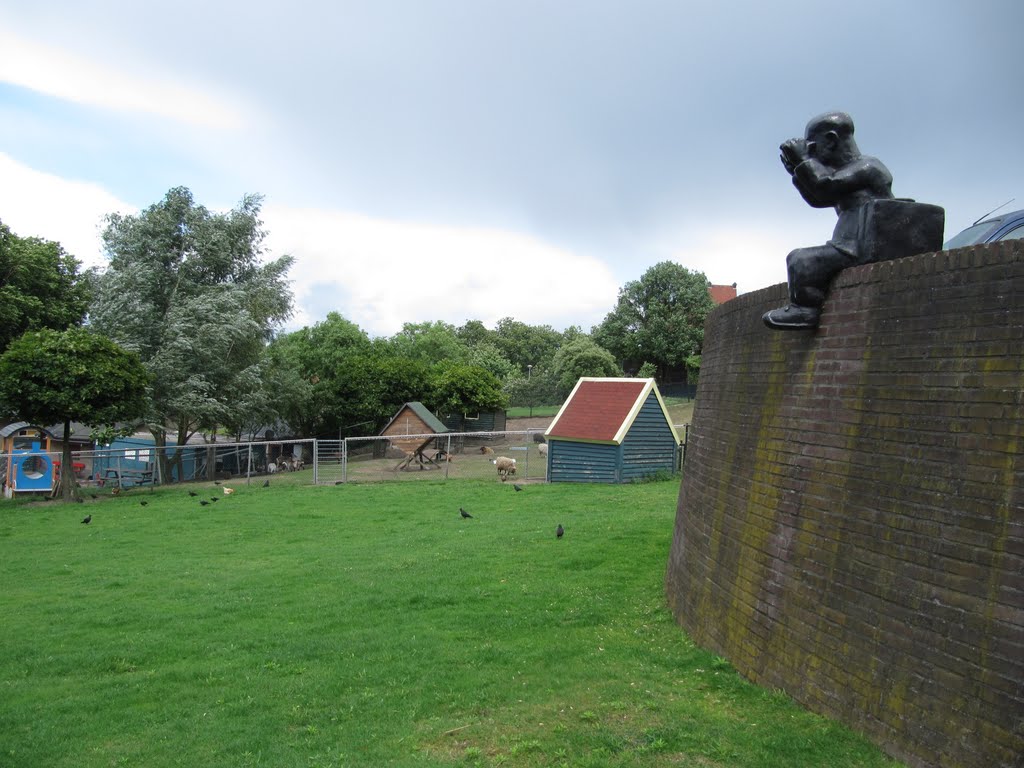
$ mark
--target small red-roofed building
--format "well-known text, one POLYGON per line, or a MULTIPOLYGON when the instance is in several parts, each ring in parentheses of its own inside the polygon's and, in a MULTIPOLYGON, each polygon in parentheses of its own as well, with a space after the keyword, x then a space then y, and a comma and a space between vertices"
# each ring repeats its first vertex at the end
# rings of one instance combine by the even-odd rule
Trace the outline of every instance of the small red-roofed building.
POLYGON ((716 306, 737 297, 737 282, 730 285, 710 285, 708 289, 711 298, 716 306))
POLYGON ((654 379, 582 377, 578 382, 545 433, 548 446, 548 481, 553 482, 594 482, 617 483, 627 482, 664 471, 674 472, 678 466, 680 441, 654 379))

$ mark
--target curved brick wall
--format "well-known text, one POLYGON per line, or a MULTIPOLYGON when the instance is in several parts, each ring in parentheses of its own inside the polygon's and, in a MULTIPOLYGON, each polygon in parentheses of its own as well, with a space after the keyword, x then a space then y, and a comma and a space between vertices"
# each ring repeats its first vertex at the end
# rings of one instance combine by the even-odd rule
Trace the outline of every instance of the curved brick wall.
POLYGON ((761 324, 761 313, 786 302, 785 284, 742 296, 717 308, 707 323, 700 381, 666 579, 667 597, 678 621, 696 641, 728 658, 743 674, 761 685, 781 688, 807 707, 849 723, 911 766, 1020 767, 1024 762, 1024 266, 1021 241, 914 257, 846 270, 834 281, 818 332, 771 332, 761 324))

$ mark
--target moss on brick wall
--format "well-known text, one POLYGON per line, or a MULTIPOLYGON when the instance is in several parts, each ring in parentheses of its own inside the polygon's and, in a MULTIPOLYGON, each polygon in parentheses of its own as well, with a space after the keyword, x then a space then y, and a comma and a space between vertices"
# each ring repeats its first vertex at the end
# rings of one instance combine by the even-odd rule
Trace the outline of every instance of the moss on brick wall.
POLYGON ((846 270, 834 282, 817 332, 771 332, 761 324, 760 314, 787 301, 784 284, 743 296, 717 307, 707 323, 700 380, 666 579, 667 595, 678 621, 698 642, 727 657, 754 682, 783 689, 813 710, 842 719, 912 766, 1017 766, 1024 744, 1024 255, 1020 241, 925 255, 846 270))

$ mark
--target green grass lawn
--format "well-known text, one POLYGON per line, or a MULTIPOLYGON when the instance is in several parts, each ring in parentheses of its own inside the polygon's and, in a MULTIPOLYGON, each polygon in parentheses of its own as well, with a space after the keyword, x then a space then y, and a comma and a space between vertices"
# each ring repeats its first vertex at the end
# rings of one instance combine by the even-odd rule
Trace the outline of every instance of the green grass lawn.
POLYGON ((506 418, 513 418, 544 417, 549 417, 553 418, 557 414, 562 404, 555 405, 539 405, 531 407, 527 406, 520 406, 510 407, 506 409, 506 418))
MULTIPOLYGON (((250 486, 203 508, 181 488, 169 487, 72 504, 0 504, 0 614, 3 624, 0 664, 0 767, 86 768, 92 766, 672 766, 794 768, 896 765, 851 731, 800 709, 781 695, 744 682, 725 661, 699 649, 675 626, 665 605, 663 580, 678 488, 676 481, 622 486, 528 485, 522 493, 492 480, 315 487, 250 486), (475 516, 463 521, 460 505, 475 516)), ((210 484, 203 498, 221 493, 210 484)))

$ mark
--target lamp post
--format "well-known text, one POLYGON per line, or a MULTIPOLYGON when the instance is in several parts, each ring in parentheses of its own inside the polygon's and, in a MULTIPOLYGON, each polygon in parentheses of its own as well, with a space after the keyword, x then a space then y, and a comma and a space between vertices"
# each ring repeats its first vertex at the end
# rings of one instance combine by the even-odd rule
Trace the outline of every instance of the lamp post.
MULTIPOLYGON (((529 408, 529 414, 532 419, 533 394, 532 390, 528 385, 529 408)), ((531 378, 532 370, 533 365, 528 363, 528 384, 531 378)))

